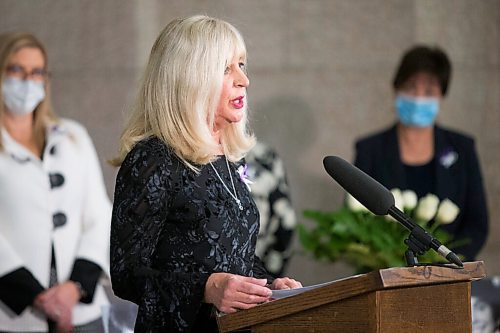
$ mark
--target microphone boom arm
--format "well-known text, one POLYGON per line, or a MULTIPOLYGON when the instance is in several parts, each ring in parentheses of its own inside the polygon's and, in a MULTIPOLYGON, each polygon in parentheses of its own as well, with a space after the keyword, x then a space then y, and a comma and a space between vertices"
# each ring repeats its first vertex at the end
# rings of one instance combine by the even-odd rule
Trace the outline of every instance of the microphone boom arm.
POLYGON ((396 207, 394 205, 389 208, 388 213, 399 222, 411 233, 405 241, 409 248, 409 249, 405 255, 408 265, 412 266, 417 263, 415 255, 421 255, 428 251, 431 247, 433 249, 449 261, 463 268, 463 264, 456 254, 443 245, 438 240, 428 233, 421 227, 415 223, 396 207), (412 253, 408 253, 409 250, 412 253))

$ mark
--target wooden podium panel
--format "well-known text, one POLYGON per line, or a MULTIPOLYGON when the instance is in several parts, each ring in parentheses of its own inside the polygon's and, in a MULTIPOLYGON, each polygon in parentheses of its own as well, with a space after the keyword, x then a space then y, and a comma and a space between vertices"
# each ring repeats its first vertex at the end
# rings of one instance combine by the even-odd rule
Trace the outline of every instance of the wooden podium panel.
POLYGON ((230 332, 245 328, 253 332, 338 332, 347 333, 351 332, 374 333, 425 332, 462 333, 471 332, 470 281, 483 278, 486 274, 483 262, 465 263, 462 269, 439 266, 424 266, 384 269, 339 280, 327 285, 297 295, 263 304, 253 308, 217 317, 220 332, 230 332))
POLYGON ((471 332, 470 282, 460 282, 462 283, 427 286, 416 288, 407 288, 377 291, 377 295, 379 304, 378 310, 379 326, 379 330, 373 332, 395 332, 393 333, 405 332, 409 333, 416 332, 462 333, 471 332))
POLYGON ((374 310, 373 306, 376 301, 374 293, 365 295, 352 297, 342 302, 333 302, 317 308, 310 309, 291 315, 283 317, 253 326, 251 332, 327 332, 368 332, 377 332, 376 328, 377 314, 374 310), (335 322, 334 326, 331 322, 335 322))

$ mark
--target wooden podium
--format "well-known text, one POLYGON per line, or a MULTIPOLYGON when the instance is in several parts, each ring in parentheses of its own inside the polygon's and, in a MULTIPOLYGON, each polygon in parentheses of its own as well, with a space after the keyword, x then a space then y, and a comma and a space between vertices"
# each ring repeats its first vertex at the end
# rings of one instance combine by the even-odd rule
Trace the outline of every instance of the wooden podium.
POLYGON ((421 332, 458 333, 471 332, 471 281, 480 279, 486 276, 484 262, 467 262, 461 269, 438 266, 423 266, 383 269, 334 281, 330 284, 289 297, 269 302, 250 309, 218 316, 217 321, 220 332, 333 332, 348 333, 352 332, 375 333, 421 332))

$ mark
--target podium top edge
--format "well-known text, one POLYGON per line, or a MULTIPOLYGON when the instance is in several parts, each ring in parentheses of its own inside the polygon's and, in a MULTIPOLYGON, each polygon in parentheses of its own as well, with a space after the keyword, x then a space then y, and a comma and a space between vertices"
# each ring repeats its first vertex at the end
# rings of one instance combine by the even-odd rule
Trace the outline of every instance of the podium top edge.
POLYGON ((464 263, 464 267, 427 265, 408 267, 382 269, 378 271, 367 274, 375 273, 380 276, 383 287, 402 287, 407 286, 427 284, 450 283, 464 281, 472 281, 481 279, 486 277, 486 269, 483 261, 477 261, 473 262, 468 262, 464 263))

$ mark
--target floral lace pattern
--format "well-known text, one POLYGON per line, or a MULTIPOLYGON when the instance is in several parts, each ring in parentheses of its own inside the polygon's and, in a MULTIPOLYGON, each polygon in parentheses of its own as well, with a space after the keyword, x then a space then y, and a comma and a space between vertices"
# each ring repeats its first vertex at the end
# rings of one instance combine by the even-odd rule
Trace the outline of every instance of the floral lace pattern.
MULTIPOLYGON (((258 211, 244 183, 240 181, 235 165, 230 164, 232 176, 235 181, 235 187, 244 209, 240 211, 237 204, 224 189, 223 185, 209 166, 200 166, 200 173, 196 174, 181 162, 169 148, 156 138, 152 137, 137 144, 124 161, 117 176, 111 231, 111 272, 113 289, 118 296, 138 304, 139 308, 135 330, 140 332, 189 331, 213 321, 203 302, 205 284, 210 274, 216 272, 227 272, 247 276, 271 279, 254 253, 259 230, 258 211)), ((223 181, 231 184, 224 156, 213 163, 223 181)))

